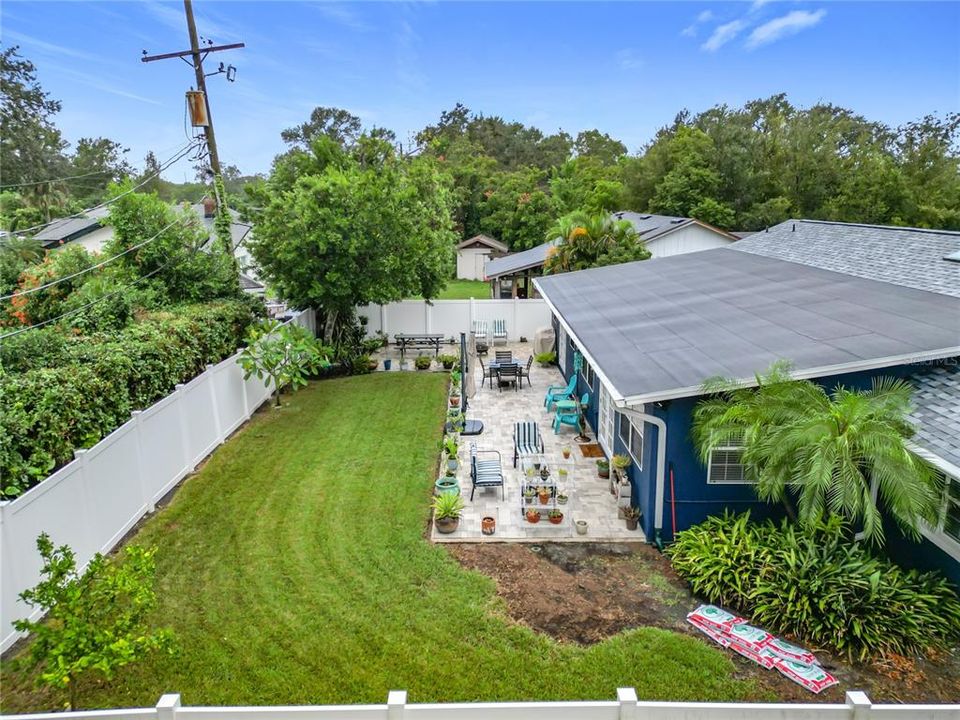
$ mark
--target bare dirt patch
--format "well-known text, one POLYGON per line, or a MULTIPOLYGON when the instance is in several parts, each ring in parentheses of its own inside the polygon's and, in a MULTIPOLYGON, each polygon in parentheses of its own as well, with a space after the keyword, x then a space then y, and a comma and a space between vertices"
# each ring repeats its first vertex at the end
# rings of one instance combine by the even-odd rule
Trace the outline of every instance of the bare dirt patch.
MULTIPOLYGON (((541 545, 505 544, 469 544, 445 546, 462 565, 492 577, 513 618, 566 643, 591 644, 629 628, 651 626, 682 632, 713 645, 685 621, 686 614, 700 603, 673 571, 668 559, 651 547, 640 543, 605 544, 579 543, 550 543, 541 545)), ((765 670, 729 650, 739 677, 753 678, 761 689, 761 694, 788 702, 843 702, 845 690, 864 690, 874 702, 899 702, 928 703, 960 701, 960 648, 931 659, 892 658, 870 665, 848 662, 821 650, 816 653, 826 668, 840 680, 840 684, 816 696, 772 670, 765 670)))

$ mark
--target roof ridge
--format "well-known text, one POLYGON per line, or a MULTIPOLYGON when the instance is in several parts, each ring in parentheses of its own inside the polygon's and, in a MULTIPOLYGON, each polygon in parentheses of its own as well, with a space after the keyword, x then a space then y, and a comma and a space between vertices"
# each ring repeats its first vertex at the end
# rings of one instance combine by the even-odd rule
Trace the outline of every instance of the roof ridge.
MULTIPOLYGON (((852 227, 860 227, 884 230, 907 231, 931 234, 960 236, 960 231, 940 229, 924 228, 920 228, 909 226, 898 226, 863 223, 855 223, 839 221, 815 219, 807 219, 800 218, 787 220, 780 224, 784 224, 792 222, 797 222, 814 224, 837 225, 852 227)), ((759 233, 765 232, 761 230, 756 232, 759 233)))

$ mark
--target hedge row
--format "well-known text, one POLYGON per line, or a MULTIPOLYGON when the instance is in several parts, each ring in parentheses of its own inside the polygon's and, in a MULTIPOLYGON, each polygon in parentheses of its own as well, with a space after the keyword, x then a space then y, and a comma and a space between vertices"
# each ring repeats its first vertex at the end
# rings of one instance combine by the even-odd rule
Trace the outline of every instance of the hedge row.
POLYGON ((6 374, 0 377, 0 497, 11 498, 23 493, 73 457, 74 448, 89 447, 128 420, 133 410, 144 409, 171 392, 176 384, 185 382, 202 372, 206 365, 217 362, 235 352, 253 318, 249 304, 236 301, 223 301, 154 313, 117 333, 71 338, 53 332, 33 331, 10 339, 0 351, 6 374))

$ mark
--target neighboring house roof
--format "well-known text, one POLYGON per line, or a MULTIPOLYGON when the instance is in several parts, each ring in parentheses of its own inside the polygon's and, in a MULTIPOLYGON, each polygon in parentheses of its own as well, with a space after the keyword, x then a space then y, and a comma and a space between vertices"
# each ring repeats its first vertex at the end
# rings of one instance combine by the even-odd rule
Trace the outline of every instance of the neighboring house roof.
POLYGON ((497 252, 506 253, 509 249, 505 244, 495 239, 483 234, 479 234, 471 238, 464 240, 457 244, 457 249, 467 248, 477 244, 486 246, 497 252))
POLYGON ((548 303, 575 336, 594 365, 619 396, 636 403, 698 395, 703 381, 717 375, 751 382, 756 374, 780 358, 792 361, 797 377, 816 377, 903 364, 907 361, 960 355, 960 298, 858 277, 734 249, 738 245, 539 278, 535 282, 548 303))
POLYGON ((99 219, 94 217, 80 217, 78 218, 65 218, 54 221, 34 236, 44 247, 48 248, 75 240, 100 228, 101 224, 99 219))
POLYGON ((960 264, 943 259, 952 253, 960 252, 960 232, 893 227, 811 220, 789 220, 763 232, 758 232, 734 244, 734 250, 782 259, 888 283, 960 297, 960 264))
POLYGON ((730 234, 734 236, 738 239, 743 239, 752 235, 755 234, 755 231, 730 231, 730 234))
POLYGON ((915 410, 910 416, 918 429, 913 440, 918 446, 960 469, 960 364, 924 366, 908 378, 915 388, 913 399, 915 410))
POLYGON ((555 240, 546 242, 533 248, 488 261, 484 267, 485 277, 489 280, 541 266, 545 263, 549 248, 560 243, 559 238, 555 240))
POLYGON ((687 226, 696 225, 710 230, 731 240, 737 240, 736 235, 695 219, 633 212, 629 211, 619 211, 612 214, 615 218, 629 221, 644 241, 648 242, 687 226))
POLYGON ((266 290, 264 284, 252 278, 245 274, 241 273, 239 276, 239 281, 241 289, 248 292, 258 292, 266 290))

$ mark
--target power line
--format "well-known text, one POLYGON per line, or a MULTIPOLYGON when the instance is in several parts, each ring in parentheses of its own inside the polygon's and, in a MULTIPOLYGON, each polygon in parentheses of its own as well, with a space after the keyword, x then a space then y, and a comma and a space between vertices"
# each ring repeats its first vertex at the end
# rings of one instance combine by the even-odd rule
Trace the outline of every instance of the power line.
MULTIPOLYGON (((87 309, 98 303, 115 296, 158 273, 181 259, 177 258, 172 258, 159 267, 147 273, 124 285, 117 290, 102 296, 84 305, 56 316, 47 320, 0 335, 0 341, 17 335, 30 330, 39 328, 63 319, 69 316, 87 309)), ((196 250, 190 253, 195 254, 196 250)))
POLYGON ((128 190, 101 203, 73 214, 20 230, 9 231, 11 235, 22 236, 60 221, 82 217, 88 213, 102 208, 139 189, 158 176, 170 166, 191 152, 200 143, 193 143, 185 146, 174 156, 162 164, 156 172, 128 190))
POLYGON ((69 180, 74 180, 89 177, 95 175, 100 175, 111 174, 112 171, 106 170, 99 170, 77 175, 54 178, 43 180, 4 185, 0 185, 0 189, 5 189, 38 185, 57 183, 69 180))
POLYGON ((119 253, 99 263, 88 268, 57 279, 53 281, 33 288, 29 288, 22 291, 18 291, 8 295, 0 296, 0 301, 5 301, 17 297, 23 296, 37 292, 82 275, 104 266, 135 250, 141 248, 157 239, 164 232, 183 220, 184 218, 178 217, 150 238, 119 253))

